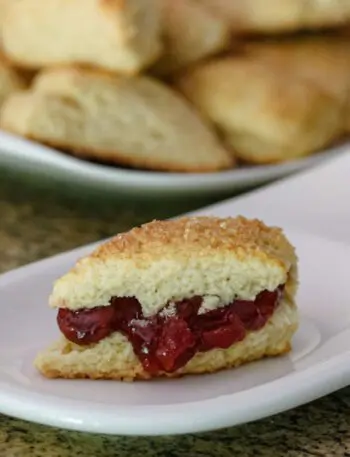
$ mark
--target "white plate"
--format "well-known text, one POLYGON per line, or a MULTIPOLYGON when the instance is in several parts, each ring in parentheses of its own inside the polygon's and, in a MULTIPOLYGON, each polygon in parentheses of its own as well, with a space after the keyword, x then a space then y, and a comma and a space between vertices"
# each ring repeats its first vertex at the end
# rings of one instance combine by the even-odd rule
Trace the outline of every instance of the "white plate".
POLYGON ((47 380, 41 377, 31 365, 37 351, 45 346, 57 336, 54 312, 48 309, 47 300, 52 281, 67 270, 80 256, 90 251, 91 247, 78 250, 3 275, 0 279, 1 318, 0 323, 0 412, 36 422, 77 430, 112 434, 141 435, 176 434, 202 431, 230 426, 264 417, 297 406, 350 384, 350 298, 348 262, 350 255, 350 247, 320 238, 290 231, 289 236, 298 249, 301 265, 301 288, 298 298, 301 314, 302 324, 294 339, 294 351, 288 356, 259 362, 218 374, 152 382, 124 383, 120 382, 47 380))
POLYGON ((92 163, 75 158, 55 150, 0 131, 0 163, 13 168, 20 168, 26 171, 30 169, 36 173, 65 180, 115 192, 125 192, 136 195, 160 195, 187 196, 191 194, 200 195, 207 195, 242 190, 253 186, 257 186, 318 164, 326 158, 331 157, 343 150, 346 145, 330 149, 322 153, 303 159, 279 165, 247 167, 209 174, 187 174, 144 171, 125 169, 92 163))

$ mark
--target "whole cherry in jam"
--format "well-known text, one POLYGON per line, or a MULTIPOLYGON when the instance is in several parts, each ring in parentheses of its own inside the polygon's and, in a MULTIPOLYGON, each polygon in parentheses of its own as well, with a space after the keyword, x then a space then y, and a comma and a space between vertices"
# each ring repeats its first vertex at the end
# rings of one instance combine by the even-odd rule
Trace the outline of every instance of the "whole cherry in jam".
POLYGON ((192 332, 185 320, 179 317, 174 317, 166 320, 162 325, 155 355, 164 371, 169 372, 175 371, 183 366, 192 358, 196 351, 196 346, 197 344, 196 337, 192 332))
POLYGON ((114 309, 109 306, 105 307, 73 311, 61 308, 58 313, 57 318, 58 325, 62 333, 71 341, 77 344, 89 344, 96 341, 99 341, 110 335, 113 331, 112 324, 114 316, 114 309), (98 320, 96 318, 96 313, 98 308, 98 320))

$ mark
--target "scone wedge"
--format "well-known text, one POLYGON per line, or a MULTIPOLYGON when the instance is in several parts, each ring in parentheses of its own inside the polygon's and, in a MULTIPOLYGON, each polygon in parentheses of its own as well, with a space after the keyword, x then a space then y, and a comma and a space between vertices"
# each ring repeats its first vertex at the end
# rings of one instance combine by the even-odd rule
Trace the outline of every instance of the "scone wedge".
POLYGON ((162 52, 161 32, 162 28, 162 15, 160 0, 22 0, 9 2, 6 12, 6 20, 2 25, 3 46, 8 56, 20 66, 32 69, 69 64, 81 64, 104 69, 113 72, 135 74, 155 61, 162 52))
POLYGON ((8 99, 1 113, 1 127, 5 130, 66 151, 80 157, 120 165, 157 170, 187 172, 208 172, 232 167, 235 159, 221 144, 212 128, 181 95, 157 80, 146 76, 126 77, 73 68, 46 70, 39 75, 30 90, 16 94, 8 99))
POLYGON ((261 41, 248 41, 243 47, 245 52, 253 59, 275 69, 276 74, 282 71, 290 75, 296 80, 301 80, 313 85, 314 89, 318 89, 332 97, 332 107, 336 102, 343 113, 341 117, 344 122, 346 131, 348 131, 350 116, 350 36, 329 33, 316 35, 287 38, 282 40, 272 39, 261 41))
POLYGON ((195 0, 162 0, 163 12, 163 24, 164 50, 163 54, 152 69, 155 74, 162 76, 167 76, 209 56, 217 53, 229 47, 231 35, 229 23, 225 19, 215 16, 210 9, 200 4, 195 0))
MULTIPOLYGON (((282 64, 285 59, 271 58, 263 59, 263 51, 255 53, 252 45, 249 51, 212 59, 184 72, 177 80, 177 86, 205 117, 211 120, 235 152, 236 156, 244 162, 255 164, 268 164, 284 162, 304 157, 327 147, 342 136, 344 129, 344 103, 330 90, 326 90, 322 85, 315 82, 316 77, 304 77, 302 71, 282 64)), ((280 53, 283 55, 283 46, 280 53)))
POLYGON ((99 247, 90 255, 80 260, 73 269, 55 283, 49 304, 58 311, 57 322, 63 337, 36 357, 35 364, 42 374, 49 378, 79 378, 128 380, 167 377, 216 372, 265 357, 286 354, 291 348, 291 339, 298 326, 298 315, 295 299, 297 287, 297 259, 295 250, 280 229, 266 226, 261 221, 236 218, 193 217, 169 221, 154 221, 117 236, 99 247))

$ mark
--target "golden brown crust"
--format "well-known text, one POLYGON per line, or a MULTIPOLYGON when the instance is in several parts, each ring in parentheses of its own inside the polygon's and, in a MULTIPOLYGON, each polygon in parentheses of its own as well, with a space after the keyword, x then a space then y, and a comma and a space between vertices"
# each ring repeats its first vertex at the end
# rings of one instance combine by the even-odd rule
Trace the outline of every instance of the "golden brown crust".
MULTIPOLYGON (((200 119, 190 105, 178 94, 152 78, 131 78, 119 77, 102 70, 85 67, 62 66, 47 70, 37 76, 30 91, 23 92, 19 107, 14 107, 12 98, 3 111, 1 125, 3 129, 25 137, 31 140, 53 147, 80 158, 93 160, 108 164, 113 164, 157 171, 193 173, 208 173, 233 168, 235 164, 234 156, 222 145, 209 124, 200 119), (92 87, 95 93, 101 93, 101 88, 95 89, 95 84, 106 84, 109 90, 123 93, 124 86, 128 95, 144 91, 140 96, 141 102, 131 97, 129 117, 138 119, 134 112, 152 99, 160 121, 157 128, 163 129, 165 138, 169 135, 169 140, 164 140, 164 148, 156 146, 145 154, 148 142, 152 141, 152 128, 145 129, 138 142, 130 140, 133 134, 125 135, 124 139, 114 133, 112 124, 114 104, 107 110, 102 103, 95 106, 96 96, 90 104, 94 109, 87 109, 88 90, 92 87), (75 109, 77 118, 83 123, 90 117, 107 117, 106 125, 110 125, 108 138, 115 134, 115 140, 104 141, 107 132, 98 130, 92 135, 94 120, 84 129, 89 132, 96 141, 89 141, 83 133, 72 135, 66 134, 58 135, 46 133, 55 130, 56 117, 52 118, 49 128, 36 130, 30 127, 32 123, 28 119, 24 126, 18 124, 17 112, 24 105, 31 107, 35 105, 36 94, 39 100, 46 100, 59 105, 56 109, 60 111, 64 122, 69 123, 69 113, 72 107, 75 109), (190 126, 180 118, 179 127, 169 133, 168 123, 175 123, 172 119, 162 124, 162 116, 166 109, 157 105, 158 97, 166 97, 162 106, 168 106, 170 112, 178 106, 182 109, 193 123, 192 127, 198 134, 193 134, 190 126), (187 160, 192 154, 183 154, 183 147, 188 147, 192 153, 195 142, 200 150, 206 147, 208 141, 212 142, 204 154, 194 154, 191 160, 187 160), (190 139, 189 145, 181 141, 182 136, 190 139), (26 97, 33 97, 32 104, 26 97), (169 106, 174 100, 174 106, 169 106), (179 155, 179 159, 174 160, 179 155)), ((128 129, 138 129, 132 121, 126 124, 128 129)), ((33 113, 29 118, 37 121, 40 115, 33 113)), ((43 117, 51 119, 49 114, 42 114, 43 117)), ((75 120, 71 123, 76 126, 80 123, 75 120)))
POLYGON ((329 36, 312 36, 293 38, 286 38, 282 40, 268 39, 260 41, 255 41, 245 42, 241 44, 240 49, 246 56, 265 65, 272 66, 275 72, 282 75, 289 74, 294 74, 296 78, 299 78, 310 81, 327 92, 335 93, 333 89, 339 89, 342 93, 342 97, 345 98, 344 89, 349 87, 349 78, 347 78, 350 68, 350 40, 343 36, 331 35, 329 36))
POLYGON ((126 0, 100 0, 100 3, 101 9, 105 8, 113 12, 118 11, 125 9, 126 5, 126 0))
POLYGON ((297 258, 294 248, 279 228, 267 227, 262 221, 243 218, 187 217, 181 219, 166 221, 154 221, 118 235, 109 241, 99 246, 94 252, 78 261, 72 270, 56 281, 49 302, 50 306, 75 310, 109 305, 111 297, 134 297, 139 300, 144 316, 150 316, 157 313, 171 300, 180 300, 198 295, 212 297, 219 297, 222 306, 237 298, 248 300, 254 299, 263 289, 273 290, 285 283, 288 295, 293 296, 297 286, 297 258))
MULTIPOLYGON (((61 150, 70 155, 83 159, 88 159, 103 163, 115 165, 125 166, 137 169, 146 169, 155 171, 170 172, 193 173, 209 173, 224 170, 235 167, 235 161, 232 155, 232 164, 212 165, 207 167, 200 164, 194 167, 176 166, 173 163, 164 161, 161 164, 158 159, 156 161, 152 161, 152 157, 144 158, 142 160, 138 157, 133 157, 120 151, 111 151, 95 150, 91 147, 86 148, 82 147, 74 147, 70 144, 64 144, 63 142, 47 141, 48 140, 43 141, 32 135, 24 135, 27 139, 47 146, 56 149, 61 150)), ((7 126, 3 125, 1 127, 10 133, 17 134, 14 130, 13 133, 7 126)))
POLYGON ((177 85, 180 90, 196 107, 205 116, 211 120, 234 151, 237 157, 247 163, 270 164, 290 161, 310 155, 321 150, 334 143, 343 134, 344 108, 348 95, 348 81, 346 67, 341 60, 332 56, 332 47, 326 48, 316 42, 310 41, 306 52, 301 42, 297 45, 280 44, 270 45, 265 43, 245 45, 243 52, 210 60, 185 71, 177 80, 177 85), (331 65, 337 59, 340 65, 331 65), (326 63, 328 57, 332 57, 330 63, 326 63))
MULTIPOLYGON (((57 68, 69 68, 72 64, 70 60, 57 62, 54 66, 48 67, 46 62, 39 62, 33 63, 20 60, 13 56, 11 56, 11 61, 12 65, 23 70, 37 73, 43 69, 43 68, 47 71, 53 71, 57 68)), ((88 62, 84 63, 79 61, 76 65, 77 70, 87 70, 97 72, 95 73, 101 72, 101 74, 109 75, 112 77, 111 71, 106 69, 102 67, 94 67, 88 62)), ((136 69, 123 69, 123 75, 129 77, 137 76, 140 72, 136 69)), ((150 66, 161 54, 160 50, 159 53, 153 57, 149 59, 149 63, 146 63, 145 66, 150 66)), ((37 75, 40 76, 40 73, 37 75)))
POLYGON ((238 256, 244 257, 251 255, 266 259, 270 259, 289 266, 296 261, 294 249, 288 241, 280 228, 267 226, 261 221, 256 219, 250 220, 244 217, 230 218, 204 217, 188 217, 166 221, 154 221, 135 228, 127 232, 118 235, 108 242, 103 244, 92 253, 91 258, 96 258, 102 260, 115 256, 122 258, 145 257, 156 258, 163 255, 170 255, 174 253, 187 253, 192 256, 196 255, 200 256, 213 250, 224 252, 235 251, 238 256))

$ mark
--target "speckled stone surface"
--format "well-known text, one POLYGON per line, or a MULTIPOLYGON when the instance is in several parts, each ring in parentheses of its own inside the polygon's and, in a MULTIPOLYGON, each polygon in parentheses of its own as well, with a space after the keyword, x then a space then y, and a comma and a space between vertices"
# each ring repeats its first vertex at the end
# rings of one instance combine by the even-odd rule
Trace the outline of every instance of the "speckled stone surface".
MULTIPOLYGON (((265 420, 230 429, 204 434, 177 437, 139 438, 99 436, 60 430, 25 422, 0 415, 0 457, 131 457, 135 456, 152 457, 260 457, 302 457, 313 456, 336 457, 350 457, 350 387, 310 404, 265 420)), ((127 202, 80 195, 77 189, 64 196, 56 190, 25 184, 20 180, 1 173, 0 178, 0 271, 4 271, 40 258, 103 238, 159 215, 154 206, 127 202)), ((173 205, 165 205, 164 216, 174 215, 177 211, 173 205)))

